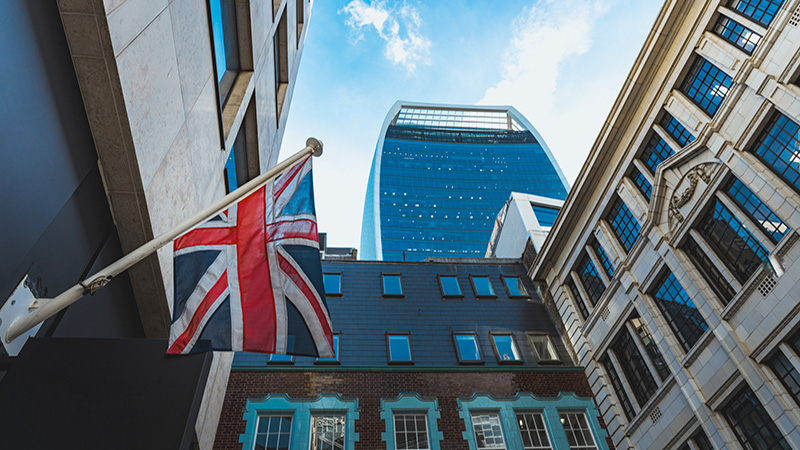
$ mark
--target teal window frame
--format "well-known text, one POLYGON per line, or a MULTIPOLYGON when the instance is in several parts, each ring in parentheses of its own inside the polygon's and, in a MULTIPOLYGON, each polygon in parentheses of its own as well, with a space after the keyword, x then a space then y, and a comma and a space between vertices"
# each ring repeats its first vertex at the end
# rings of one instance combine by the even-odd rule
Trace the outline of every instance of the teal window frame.
POLYGON ((440 443, 443 439, 443 434, 438 430, 437 423, 441 416, 437 398, 426 398, 421 396, 417 393, 402 393, 395 398, 391 399, 381 399, 381 412, 380 417, 384 421, 386 431, 381 434, 381 438, 386 444, 388 450, 396 450, 394 422, 394 414, 425 414, 428 428, 428 435, 430 450, 440 450, 440 443))
POLYGON ((599 418, 599 411, 591 398, 580 397, 571 392, 562 392, 556 397, 539 397, 529 392, 523 392, 507 398, 495 397, 487 393, 477 393, 469 398, 458 398, 458 405, 459 414, 466 426, 466 430, 462 434, 463 439, 468 442, 470 450, 477 450, 471 416, 473 412, 499 412, 502 430, 507 449, 523 449, 523 443, 516 417, 517 412, 537 412, 543 415, 546 428, 553 449, 569 449, 567 437, 560 420, 560 413, 584 412, 591 428, 598 450, 609 450, 606 441, 608 434, 600 425, 599 418))
POLYGON ((258 419, 260 415, 274 415, 283 414, 292 416, 292 423, 291 438, 292 448, 305 449, 309 448, 311 436, 311 416, 329 414, 344 415, 346 432, 345 443, 345 450, 354 450, 355 444, 359 439, 359 434, 355 432, 354 424, 359 417, 358 399, 351 399, 343 398, 338 394, 326 393, 310 399, 294 399, 284 394, 271 394, 259 399, 247 399, 243 414, 243 419, 246 423, 245 430, 239 437, 239 442, 244 450, 254 449, 258 419))

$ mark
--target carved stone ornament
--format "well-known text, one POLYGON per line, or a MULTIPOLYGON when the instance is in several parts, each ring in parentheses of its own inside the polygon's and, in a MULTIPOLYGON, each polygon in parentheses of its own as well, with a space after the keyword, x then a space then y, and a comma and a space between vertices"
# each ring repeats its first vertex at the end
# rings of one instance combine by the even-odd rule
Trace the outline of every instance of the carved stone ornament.
POLYGON ((689 185, 681 194, 675 193, 672 197, 669 206, 669 218, 677 220, 679 222, 683 222, 684 218, 679 209, 686 204, 693 196, 697 187, 698 180, 703 180, 707 185, 711 180, 711 171, 708 166, 711 164, 704 163, 693 167, 683 178, 689 180, 689 185))

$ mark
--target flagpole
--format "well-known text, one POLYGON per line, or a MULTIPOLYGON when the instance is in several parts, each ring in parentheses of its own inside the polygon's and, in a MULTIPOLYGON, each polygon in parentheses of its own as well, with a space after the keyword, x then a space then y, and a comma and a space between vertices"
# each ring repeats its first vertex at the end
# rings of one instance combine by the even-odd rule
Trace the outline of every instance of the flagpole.
POLYGON ((310 155, 321 156, 323 148, 322 142, 314 138, 309 138, 306 143, 306 147, 275 166, 212 204, 177 226, 146 243, 105 268, 53 298, 35 299, 28 308, 28 314, 17 318, 11 323, 4 337, 4 342, 9 343, 30 329, 67 307, 87 294, 92 294, 104 286, 113 278, 155 252, 189 230, 217 215, 283 173, 300 160, 310 155))

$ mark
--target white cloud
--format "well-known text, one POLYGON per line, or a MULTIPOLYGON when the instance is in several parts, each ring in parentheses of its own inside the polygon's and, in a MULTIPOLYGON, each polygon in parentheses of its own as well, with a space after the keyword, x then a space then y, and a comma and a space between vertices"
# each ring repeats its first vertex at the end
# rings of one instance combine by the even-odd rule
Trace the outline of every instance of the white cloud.
POLYGON ((609 0, 542 0, 534 6, 525 9, 513 25, 514 33, 505 55, 503 67, 503 79, 485 92, 481 104, 506 104, 514 106, 524 114, 543 136, 570 181, 574 180, 613 101, 618 86, 606 84, 605 79, 596 81, 593 73, 585 73, 582 77, 584 82, 566 92, 559 89, 559 82, 563 80, 563 70, 566 62, 589 51, 592 45, 592 34, 597 21, 609 8, 609 0))
POLYGON ((420 34, 421 20, 416 8, 405 3, 398 7, 388 7, 385 0, 366 2, 362 0, 353 0, 338 12, 348 15, 345 23, 355 31, 355 41, 362 39, 365 31, 375 30, 380 37, 386 42, 385 49, 385 57, 396 65, 400 65, 410 72, 414 71, 418 63, 429 64, 428 60, 430 44, 429 39, 420 34))

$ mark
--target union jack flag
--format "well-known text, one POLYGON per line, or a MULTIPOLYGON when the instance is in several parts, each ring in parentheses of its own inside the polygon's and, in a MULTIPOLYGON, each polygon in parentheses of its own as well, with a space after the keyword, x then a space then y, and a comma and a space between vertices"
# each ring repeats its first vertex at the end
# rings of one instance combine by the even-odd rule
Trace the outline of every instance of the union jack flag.
POLYGON ((212 350, 227 350, 326 357, 333 357, 332 328, 324 294, 313 192, 311 157, 307 157, 277 178, 220 214, 174 241, 174 305, 168 353, 181 354, 212 350))

